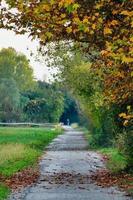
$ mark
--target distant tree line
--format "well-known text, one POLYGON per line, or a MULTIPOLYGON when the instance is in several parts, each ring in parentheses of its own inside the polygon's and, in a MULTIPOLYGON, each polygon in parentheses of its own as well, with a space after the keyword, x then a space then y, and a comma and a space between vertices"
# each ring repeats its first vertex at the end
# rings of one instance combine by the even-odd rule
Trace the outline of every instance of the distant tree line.
POLYGON ((23 121, 31 122, 39 122, 43 123, 48 122, 52 123, 61 121, 66 124, 68 117, 71 123, 79 121, 78 116, 78 109, 74 100, 65 91, 61 89, 54 83, 49 84, 43 81, 39 81, 35 80, 33 74, 33 70, 30 65, 28 60, 25 55, 17 52, 12 48, 6 48, 8 49, 3 48, 0 52, 0 122, 25 122, 23 121))

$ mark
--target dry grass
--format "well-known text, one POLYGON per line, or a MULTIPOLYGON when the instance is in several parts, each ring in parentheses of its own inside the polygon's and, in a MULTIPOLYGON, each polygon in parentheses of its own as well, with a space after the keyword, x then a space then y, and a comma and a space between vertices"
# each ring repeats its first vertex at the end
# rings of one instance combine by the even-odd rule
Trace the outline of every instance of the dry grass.
POLYGON ((0 145, 0 165, 2 165, 6 162, 13 160, 16 161, 14 160, 22 159, 24 155, 26 152, 26 150, 25 145, 21 144, 8 144, 4 145, 0 145))

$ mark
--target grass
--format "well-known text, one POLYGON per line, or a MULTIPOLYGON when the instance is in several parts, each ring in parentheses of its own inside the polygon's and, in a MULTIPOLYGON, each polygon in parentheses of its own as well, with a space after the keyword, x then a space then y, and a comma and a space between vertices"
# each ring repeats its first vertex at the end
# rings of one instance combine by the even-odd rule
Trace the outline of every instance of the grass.
POLYGON ((0 200, 6 199, 8 196, 10 190, 8 189, 10 188, 8 188, 2 184, 0 184, 0 200))
MULTIPOLYGON (((133 196, 133 178, 132 173, 129 173, 126 171, 128 164, 126 157, 121 153, 119 151, 117 148, 104 148, 96 146, 91 146, 92 135, 90 131, 88 130, 82 129, 82 131, 84 131, 86 139, 87 139, 89 145, 89 149, 91 149, 97 151, 106 156, 107 156, 108 160, 107 158, 106 164, 107 170, 108 168, 112 175, 112 176, 117 177, 118 181, 117 182, 120 187, 125 189, 129 195, 133 196)), ((104 178, 102 173, 102 182, 104 178)), ((111 181, 110 179, 109 181, 111 181)))
POLYGON ((99 152, 108 157, 108 159, 106 163, 107 168, 113 173, 118 173, 122 171, 127 167, 127 163, 126 159, 124 155, 118 151, 118 149, 113 147, 111 148, 107 147, 107 148, 96 146, 91 146, 92 135, 90 131, 88 130, 84 130, 85 136, 87 140, 89 145, 89 149, 95 150, 99 152))
POLYGON ((127 162, 125 157, 115 148, 102 148, 98 151, 101 153, 107 156, 108 156, 109 159, 108 160, 106 166, 107 164, 107 167, 111 172, 116 173, 117 173, 125 169, 127 165, 127 162))
MULTIPOLYGON (((9 177, 16 173, 17 172, 22 170, 27 167, 32 166, 36 163, 38 158, 42 153, 44 149, 51 141, 53 139, 59 134, 61 133, 61 130, 57 129, 34 128, 26 128, 0 127, 0 175, 4 176, 5 177, 9 177)), ((4 195, 6 196, 7 192, 8 194, 8 190, 5 186, 1 185, 0 186, 0 200, 5 198, 4 195)))

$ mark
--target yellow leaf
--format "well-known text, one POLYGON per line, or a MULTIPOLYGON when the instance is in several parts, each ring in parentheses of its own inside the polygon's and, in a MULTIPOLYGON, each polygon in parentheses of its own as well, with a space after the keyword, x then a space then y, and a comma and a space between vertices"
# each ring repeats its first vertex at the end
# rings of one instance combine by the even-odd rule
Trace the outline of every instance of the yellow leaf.
POLYGON ((92 18, 92 20, 93 22, 96 18, 94 15, 92 18))
POLYGON ((123 62, 128 63, 129 63, 133 62, 133 58, 131 57, 129 57, 123 56, 122 59, 123 62))
POLYGON ((87 26, 84 31, 85 33, 89 32, 89 28, 87 26))
POLYGON ((100 9, 103 5, 102 1, 100 4, 99 2, 96 6, 96 9, 100 9))
POLYGON ((106 50, 102 50, 101 53, 102 56, 106 56, 108 53, 108 51, 106 50))
POLYGON ((46 40, 46 36, 43 34, 42 34, 38 37, 40 37, 41 41, 45 42, 46 40))
POLYGON ((126 113, 121 113, 120 112, 119 117, 125 118, 123 117, 126 117, 126 113))
POLYGON ((103 21, 103 19, 102 18, 98 18, 98 20, 101 24, 103 21))
POLYGON ((61 18, 65 18, 66 16, 66 14, 64 12, 62 15, 61 13, 61 18))
POLYGON ((83 18, 83 23, 88 23, 88 19, 86 17, 84 20, 83 18))
POLYGON ((96 28, 96 24, 93 24, 92 27, 93 30, 97 29, 96 28))
POLYGON ((73 20, 75 23, 80 23, 80 19, 78 17, 74 17, 73 20))
POLYGON ((117 20, 113 20, 111 23, 112 26, 118 25, 118 21, 117 20))
POLYGON ((133 37, 132 38, 131 36, 130 41, 133 42, 133 37))
POLYGON ((50 11, 50 9, 49 5, 43 5, 43 9, 47 11, 50 11))
POLYGON ((67 33, 71 33, 72 31, 72 27, 67 27, 66 29, 67 33))
POLYGON ((125 10, 121 12, 122 15, 126 15, 131 17, 132 15, 133 17, 133 11, 129 12, 131 11, 125 10))
POLYGON ((129 125, 128 124, 128 120, 125 120, 123 124, 125 126, 129 125))
POLYGON ((131 110, 131 106, 129 104, 127 107, 128 112, 129 111, 131 110))
POLYGON ((117 10, 113 10, 112 13, 114 15, 119 13, 119 11, 117 10))
POLYGON ((50 32, 46 32, 46 35, 48 39, 52 38, 53 34, 50 32))
POLYGON ((120 13, 124 15, 129 15, 129 11, 125 10, 120 13))
POLYGON ((111 34, 112 32, 112 30, 107 27, 105 27, 104 30, 104 35, 111 34))

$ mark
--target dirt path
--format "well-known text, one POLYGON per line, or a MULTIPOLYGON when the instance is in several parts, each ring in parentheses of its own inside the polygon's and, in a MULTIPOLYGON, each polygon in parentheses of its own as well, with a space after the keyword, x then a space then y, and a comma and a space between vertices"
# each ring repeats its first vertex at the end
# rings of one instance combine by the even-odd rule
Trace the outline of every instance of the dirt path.
POLYGON ((12 194, 9 200, 128 200, 131 198, 126 197, 124 193, 119 191, 118 189, 113 187, 107 188, 102 188, 94 184, 90 179, 90 175, 98 169, 105 167, 103 163, 102 159, 99 154, 87 150, 87 143, 82 132, 76 131, 68 127, 65 127, 65 134, 61 135, 53 141, 47 149, 47 151, 42 158, 40 165, 41 176, 36 184, 30 187, 24 189, 20 192, 12 194))

